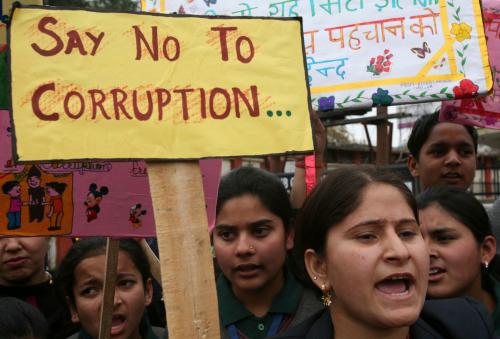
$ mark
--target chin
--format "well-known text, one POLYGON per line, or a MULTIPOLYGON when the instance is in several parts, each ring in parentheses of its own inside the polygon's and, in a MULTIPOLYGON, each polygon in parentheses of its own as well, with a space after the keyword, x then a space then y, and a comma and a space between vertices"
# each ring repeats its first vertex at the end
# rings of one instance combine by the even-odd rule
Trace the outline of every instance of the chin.
POLYGON ((427 298, 432 299, 446 298, 457 297, 458 295, 446 290, 439 288, 429 288, 429 289, 427 292, 427 298))
POLYGON ((388 313, 390 314, 383 315, 382 318, 379 318, 379 321, 382 328, 395 328, 400 327, 409 326, 415 323, 419 317, 421 309, 420 307, 417 311, 416 307, 415 309, 399 310, 395 310, 388 313))

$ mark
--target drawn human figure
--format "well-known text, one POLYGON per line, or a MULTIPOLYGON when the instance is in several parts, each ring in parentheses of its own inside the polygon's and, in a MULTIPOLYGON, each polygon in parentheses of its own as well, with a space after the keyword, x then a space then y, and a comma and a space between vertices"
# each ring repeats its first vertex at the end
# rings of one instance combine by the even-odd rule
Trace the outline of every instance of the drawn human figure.
POLYGON ((62 195, 66 188, 68 184, 59 182, 50 182, 46 184, 46 190, 50 197, 49 204, 49 210, 46 216, 50 219, 50 223, 48 229, 50 231, 61 230, 62 219, 64 214, 63 209, 63 204, 62 195))
POLYGON ((89 191, 87 195, 86 201, 84 203, 87 207, 86 211, 87 221, 89 222, 96 219, 100 211, 100 207, 99 205, 102 200, 103 196, 109 193, 108 187, 102 186, 99 190, 97 184, 93 183, 89 187, 89 191))
POLYGON ((2 186, 2 192, 10 197, 10 203, 9 208, 6 215, 7 215, 8 222, 7 229, 12 230, 17 229, 21 227, 21 208, 23 204, 21 197, 20 183, 17 181, 6 181, 2 186))
POLYGON ((28 186, 29 202, 29 221, 31 222, 35 221, 40 222, 44 219, 44 210, 46 202, 45 197, 45 191, 41 185, 41 172, 36 166, 32 166, 29 170, 27 180, 28 186))
POLYGON ((130 210, 129 219, 129 220, 134 228, 138 228, 142 226, 142 222, 141 217, 147 213, 147 211, 142 209, 142 205, 140 203, 133 205, 130 210))

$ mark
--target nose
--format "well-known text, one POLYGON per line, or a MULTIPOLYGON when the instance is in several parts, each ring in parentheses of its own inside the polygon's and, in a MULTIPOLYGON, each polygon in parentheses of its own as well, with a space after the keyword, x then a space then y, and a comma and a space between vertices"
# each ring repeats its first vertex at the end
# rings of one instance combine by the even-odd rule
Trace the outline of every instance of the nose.
POLYGON ((5 238, 1 238, 0 241, 0 247, 3 247, 4 252, 14 252, 19 251, 22 247, 22 246, 18 238, 14 237, 9 237, 5 238))
POLYGON ((237 256, 246 256, 253 255, 255 252, 255 248, 252 244, 252 240, 250 236, 246 234, 242 233, 238 238, 235 250, 237 256))
POLYGON ((431 259, 435 259, 438 257, 438 253, 436 249, 431 240, 432 239, 426 238, 426 244, 429 254, 429 255, 431 259))
POLYGON ((461 160, 460 156, 456 150, 452 149, 447 153, 446 159, 445 161, 447 165, 454 166, 460 165, 461 164, 461 160))
POLYGON ((121 294, 118 288, 115 288, 114 299, 114 304, 113 302, 114 307, 116 307, 122 303, 122 299, 121 294))
POLYGON ((402 263, 406 262, 410 257, 410 253, 406 244, 395 232, 391 232, 385 239, 385 246, 384 259, 389 262, 402 263))

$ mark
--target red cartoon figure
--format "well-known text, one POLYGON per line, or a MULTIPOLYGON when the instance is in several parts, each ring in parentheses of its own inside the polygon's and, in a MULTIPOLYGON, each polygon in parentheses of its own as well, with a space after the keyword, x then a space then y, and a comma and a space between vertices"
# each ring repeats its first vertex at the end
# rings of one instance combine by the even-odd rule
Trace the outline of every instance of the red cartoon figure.
POLYGON ((100 204, 104 195, 108 194, 109 190, 106 186, 102 186, 99 190, 97 184, 93 183, 89 187, 89 191, 87 195, 86 201, 84 203, 87 207, 86 211, 87 221, 89 222, 96 219, 100 211, 100 204))
POLYGON ((61 230, 62 219, 64 214, 63 209, 63 204, 62 195, 66 188, 68 184, 57 182, 50 182, 46 184, 46 189, 48 194, 50 198, 49 203, 49 210, 47 216, 50 222, 48 229, 50 231, 61 230))
POLYGON ((141 217, 147 213, 145 209, 144 211, 141 204, 136 204, 131 207, 129 216, 129 220, 134 228, 138 228, 142 226, 142 222, 141 217))

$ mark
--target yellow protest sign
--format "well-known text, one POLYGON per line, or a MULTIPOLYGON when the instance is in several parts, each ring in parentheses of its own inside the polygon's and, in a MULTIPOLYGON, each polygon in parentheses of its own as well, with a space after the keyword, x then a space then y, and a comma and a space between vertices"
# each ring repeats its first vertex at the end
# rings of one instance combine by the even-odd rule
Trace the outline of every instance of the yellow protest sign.
POLYGON ((313 150, 300 19, 245 18, 177 16, 131 13, 109 13, 81 10, 51 9, 40 7, 25 7, 14 10, 10 27, 12 111, 18 161, 62 159, 106 158, 187 159, 220 156, 258 155, 313 150))

